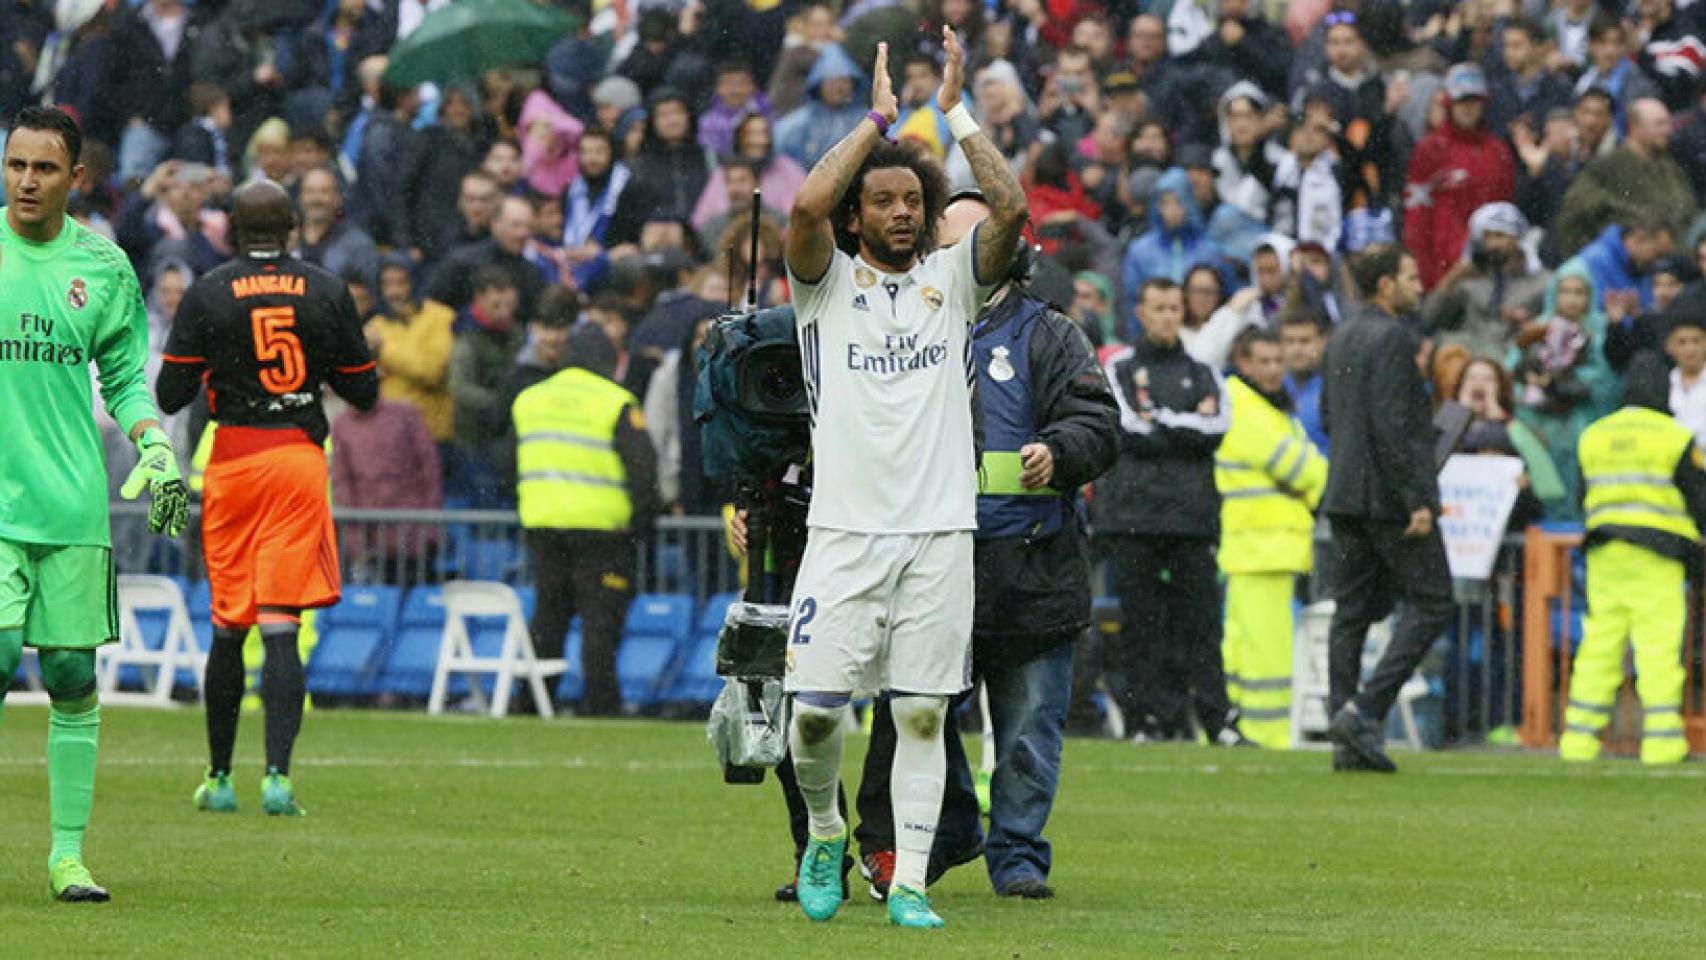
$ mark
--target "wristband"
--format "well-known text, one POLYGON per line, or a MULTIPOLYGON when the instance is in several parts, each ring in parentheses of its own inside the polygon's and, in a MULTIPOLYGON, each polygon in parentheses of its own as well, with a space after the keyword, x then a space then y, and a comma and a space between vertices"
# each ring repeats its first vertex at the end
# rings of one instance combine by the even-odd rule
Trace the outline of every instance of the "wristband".
POLYGON ((148 427, 135 442, 139 451, 149 446, 158 445, 170 446, 169 438, 160 427, 148 427))
POLYGON ((957 104, 950 110, 946 112, 945 117, 950 131, 957 142, 962 141, 980 131, 980 127, 970 114, 963 102, 957 104))
POLYGON ((874 109, 867 114, 867 118, 871 120, 877 127, 880 135, 886 137, 890 127, 890 122, 880 113, 874 109))

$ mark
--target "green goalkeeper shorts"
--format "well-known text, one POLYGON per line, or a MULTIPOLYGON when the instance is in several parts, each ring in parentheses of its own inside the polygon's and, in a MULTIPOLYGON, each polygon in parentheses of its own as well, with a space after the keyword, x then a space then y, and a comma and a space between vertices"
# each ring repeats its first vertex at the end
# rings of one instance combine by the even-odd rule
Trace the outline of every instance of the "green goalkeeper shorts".
POLYGON ((37 647, 87 649, 117 640, 118 633, 117 586, 109 547, 30 544, 0 539, 0 629, 23 629, 26 644, 37 647))

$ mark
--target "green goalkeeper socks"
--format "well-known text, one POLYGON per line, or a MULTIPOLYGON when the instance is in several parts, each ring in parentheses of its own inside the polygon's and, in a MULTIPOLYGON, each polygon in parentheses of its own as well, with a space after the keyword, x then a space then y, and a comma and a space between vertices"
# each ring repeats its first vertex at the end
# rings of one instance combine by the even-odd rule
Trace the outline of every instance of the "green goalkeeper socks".
POLYGON ((50 865, 67 856, 81 860, 82 841, 91 813, 95 777, 100 714, 98 704, 82 712, 65 712, 55 704, 51 709, 47 748, 52 834, 52 852, 49 859, 50 865))
POLYGON ((9 689, 21 661, 24 634, 22 629, 0 630, 0 709, 3 709, 4 698, 9 689))

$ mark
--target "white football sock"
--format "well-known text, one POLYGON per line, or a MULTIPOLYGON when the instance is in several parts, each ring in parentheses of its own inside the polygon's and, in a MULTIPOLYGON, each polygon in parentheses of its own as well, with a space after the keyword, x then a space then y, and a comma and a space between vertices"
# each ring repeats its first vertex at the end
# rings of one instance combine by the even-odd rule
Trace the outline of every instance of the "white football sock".
POLYGON ((929 859, 942 805, 945 781, 944 721, 947 701, 945 697, 919 696, 894 696, 890 702, 896 731, 896 743, 891 778, 891 802, 895 823, 896 860, 893 884, 925 891, 929 859))
POLYGON ((849 707, 845 704, 832 708, 816 706, 796 699, 793 706, 793 717, 790 727, 790 748, 799 790, 810 814, 810 832, 813 837, 827 839, 840 836, 847 829, 836 802, 842 756, 843 724, 849 707))

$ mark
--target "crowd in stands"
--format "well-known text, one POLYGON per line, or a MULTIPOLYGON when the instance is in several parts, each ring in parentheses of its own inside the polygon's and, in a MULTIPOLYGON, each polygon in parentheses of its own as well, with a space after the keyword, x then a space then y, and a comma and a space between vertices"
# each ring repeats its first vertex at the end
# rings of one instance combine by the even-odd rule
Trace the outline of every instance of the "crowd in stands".
MULTIPOLYGON (((27 102, 55 102, 75 112, 89 137, 73 215, 121 243, 144 281, 157 348, 186 285, 233 253, 225 209, 233 185, 264 176, 285 185, 300 203, 294 254, 339 273, 354 291, 383 374, 384 404, 334 430, 341 506, 513 505, 507 401, 558 365, 566 328, 598 323, 620 351, 616 378, 641 401, 660 454, 662 498, 677 513, 714 513, 723 496, 703 474, 690 414, 695 344, 744 283, 753 196, 760 196, 759 303, 787 301, 781 237, 804 172, 866 115, 875 45, 887 41, 903 109, 891 135, 919 141, 941 158, 955 188, 972 184, 934 97, 942 71, 941 24, 958 29, 968 49, 967 103, 1026 185, 1039 258, 1032 289, 1068 309, 1094 344, 1107 349, 1140 336, 1133 302, 1146 278, 1168 277, 1186 290, 1185 346, 1198 361, 1223 370, 1238 332, 1270 326, 1283 337, 1288 392, 1312 438, 1330 454, 1317 409, 1323 346, 1360 297, 1342 270, 1346 257, 1375 243, 1401 243, 1416 254, 1427 294, 1412 323, 1437 400, 1458 399, 1477 414, 1476 448, 1517 453, 1528 464, 1529 517, 1577 517, 1575 438, 1617 403, 1620 364, 1642 347, 1671 354, 1675 412, 1706 440, 1705 317, 1706 5, 1686 0, 1291 0, 988 0, 556 2, 579 23, 541 62, 484 74, 476 83, 395 87, 385 81, 387 52, 448 0, 0 0, 0 123, 27 102)), ((200 421, 175 422, 182 450, 193 450, 200 421)))

